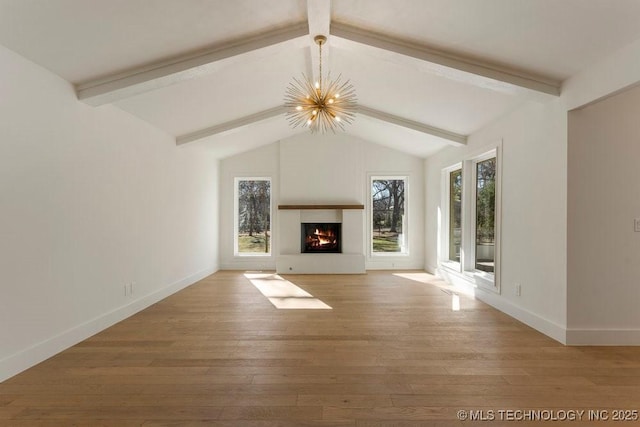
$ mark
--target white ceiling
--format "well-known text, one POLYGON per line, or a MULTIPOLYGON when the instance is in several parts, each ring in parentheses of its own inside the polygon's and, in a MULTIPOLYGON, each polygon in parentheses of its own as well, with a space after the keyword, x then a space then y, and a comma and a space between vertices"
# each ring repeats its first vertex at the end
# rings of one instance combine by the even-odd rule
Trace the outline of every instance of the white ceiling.
POLYGON ((640 37, 640 0, 233 0, 0 0, 0 43, 76 85, 80 89, 109 82, 119 89, 106 88, 108 97, 85 101, 91 104, 110 102, 178 138, 212 128, 219 133, 191 143, 207 144, 224 157, 300 133, 289 128, 283 115, 264 117, 259 114, 282 104, 284 92, 292 77, 313 72, 312 61, 318 51, 307 32, 332 25, 324 59, 334 75, 340 73, 355 85, 359 103, 376 114, 360 114, 346 132, 360 138, 424 157, 465 137, 528 100, 548 99, 563 80, 640 37), (264 36, 265 44, 256 47, 255 36, 264 36), (195 65, 184 58, 205 58, 195 65), (123 83, 122 75, 133 82, 130 87, 123 83))
POLYGON ((0 0, 0 43, 75 84, 185 53, 194 51, 293 23, 306 21, 306 5, 304 1, 282 0, 265 2, 258 0, 89 0, 0 0))
POLYGON ((566 79, 607 54, 640 37, 640 1, 636 0, 379 0, 333 0, 332 20, 353 24, 361 28, 420 43, 458 54, 477 58, 561 80, 566 79))

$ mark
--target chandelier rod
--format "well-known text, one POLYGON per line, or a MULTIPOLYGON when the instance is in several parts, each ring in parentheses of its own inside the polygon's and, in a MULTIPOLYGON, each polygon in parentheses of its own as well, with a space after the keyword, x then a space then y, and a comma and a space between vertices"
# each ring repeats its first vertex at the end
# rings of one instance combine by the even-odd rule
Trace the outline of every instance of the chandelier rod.
POLYGON ((318 80, 320 90, 322 87, 322 47, 324 43, 325 43, 327 39, 326 36, 322 35, 316 35, 314 38, 315 43, 319 45, 319 76, 318 80))
POLYGON ((322 49, 323 41, 321 40, 320 39, 318 43, 319 47, 319 84, 321 91, 322 89, 322 49))

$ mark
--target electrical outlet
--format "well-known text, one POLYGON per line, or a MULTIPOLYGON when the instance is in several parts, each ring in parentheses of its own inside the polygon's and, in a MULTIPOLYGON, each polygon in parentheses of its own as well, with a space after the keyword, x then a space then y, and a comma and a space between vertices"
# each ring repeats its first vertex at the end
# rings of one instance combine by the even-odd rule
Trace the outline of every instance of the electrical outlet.
POLYGON ((515 295, 517 296, 521 296, 521 284, 517 283, 515 285, 515 295))
POLYGON ((636 232, 640 232, 640 218, 636 218, 635 220, 634 218, 634 231, 636 232))

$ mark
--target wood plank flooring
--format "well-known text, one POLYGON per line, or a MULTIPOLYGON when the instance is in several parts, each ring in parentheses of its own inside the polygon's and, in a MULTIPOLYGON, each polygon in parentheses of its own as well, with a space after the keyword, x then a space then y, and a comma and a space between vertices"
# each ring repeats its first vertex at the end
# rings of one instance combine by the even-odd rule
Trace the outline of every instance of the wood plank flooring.
POLYGON ((640 347, 566 347, 482 303, 460 295, 461 311, 452 311, 452 297, 444 283, 424 273, 414 272, 408 278, 388 272, 370 272, 365 275, 290 275, 285 278, 330 306, 331 310, 280 310, 275 308, 241 272, 219 272, 46 361, 0 384, 0 426, 244 426, 257 427, 332 426, 367 427, 564 425, 623 426, 640 425, 640 421, 589 421, 586 412, 578 422, 559 419, 557 410, 606 410, 611 417, 614 409, 640 410, 640 347), (499 418, 499 410, 549 410, 556 419, 548 421, 510 421, 499 418), (459 410, 472 410, 486 418, 494 411, 493 421, 461 421, 457 414, 459 410))

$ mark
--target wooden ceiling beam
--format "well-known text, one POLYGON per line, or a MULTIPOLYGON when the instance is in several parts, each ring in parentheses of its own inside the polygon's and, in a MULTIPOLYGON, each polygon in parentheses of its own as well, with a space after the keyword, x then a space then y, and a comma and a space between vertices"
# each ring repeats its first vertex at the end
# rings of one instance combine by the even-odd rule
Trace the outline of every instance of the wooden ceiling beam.
POLYGON ((542 76, 527 73, 502 66, 437 50, 418 44, 361 29, 344 23, 331 22, 331 33, 333 37, 349 42, 358 44, 427 62, 448 69, 441 74, 445 75, 449 74, 454 79, 488 87, 495 86, 495 81, 555 97, 560 95, 561 87, 561 82, 542 76), (477 76, 494 81, 485 83, 478 80, 477 76), (451 75, 455 71, 459 75, 451 75))
MULTIPOLYGON (((397 116, 364 106, 359 105, 357 113, 388 123, 440 138, 455 146, 459 146, 466 145, 468 136, 459 134, 439 128, 397 116)), ((278 106, 237 119, 215 125, 210 127, 186 134, 178 136, 176 139, 176 145, 182 145, 243 127, 284 114, 287 110, 282 106, 278 106)))
POLYGON ((181 145, 233 130, 259 122, 285 113, 286 109, 282 106, 278 106, 263 111, 240 118, 219 124, 203 129, 176 137, 176 144, 181 145))
POLYGON ((210 49, 195 53, 176 57, 146 66, 83 83, 76 86, 76 93, 79 100, 94 106, 102 105, 176 83, 209 74, 224 61, 235 61, 248 55, 254 54, 267 55, 276 49, 281 49, 283 43, 296 42, 296 46, 307 46, 308 28, 307 22, 267 32, 210 49))
POLYGON ((451 145, 458 146, 462 146, 467 144, 467 136, 436 127, 428 125, 394 115, 371 108, 359 104, 358 109, 358 113, 381 121, 409 129, 440 138, 444 140, 451 145))

